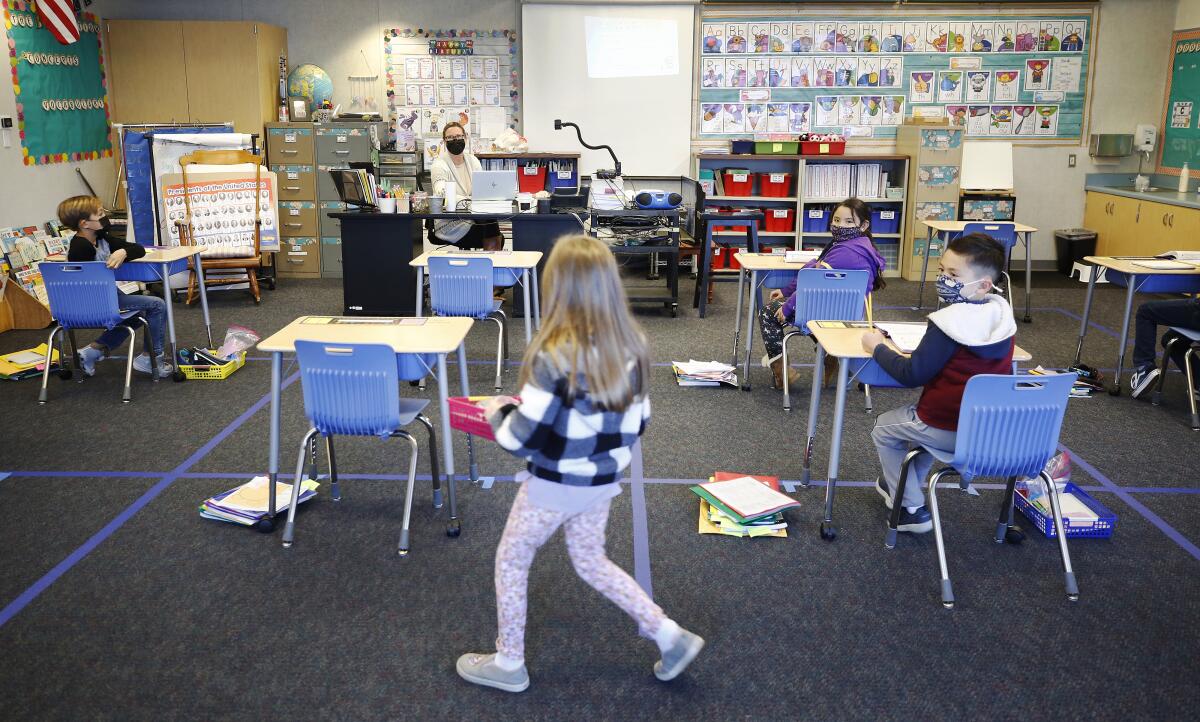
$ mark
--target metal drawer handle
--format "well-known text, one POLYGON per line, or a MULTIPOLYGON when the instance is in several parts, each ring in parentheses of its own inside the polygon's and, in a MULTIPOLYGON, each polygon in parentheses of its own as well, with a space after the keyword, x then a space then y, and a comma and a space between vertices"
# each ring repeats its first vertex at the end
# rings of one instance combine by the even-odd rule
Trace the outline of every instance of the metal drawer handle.
POLYGON ((288 259, 287 259, 289 263, 295 264, 299 264, 301 265, 305 263, 305 260, 297 260, 289 257, 288 259))
POLYGON ((301 187, 297 186, 284 186, 284 190, 293 191, 297 191, 301 190, 301 187))
POLYGON ((303 227, 303 223, 286 223, 285 226, 289 227, 298 228, 303 227))
POLYGON ((292 149, 281 149, 282 154, 283 153, 292 154, 298 154, 298 150, 292 149))
POLYGON ((335 150, 334 153, 339 154, 348 154, 351 152, 348 150, 335 150))

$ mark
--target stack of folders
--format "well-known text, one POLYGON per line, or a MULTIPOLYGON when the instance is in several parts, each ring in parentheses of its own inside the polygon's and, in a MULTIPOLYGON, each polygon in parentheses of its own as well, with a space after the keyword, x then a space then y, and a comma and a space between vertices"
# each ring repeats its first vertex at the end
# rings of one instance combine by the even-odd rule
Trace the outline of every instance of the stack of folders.
MULTIPOLYGON (((268 514, 269 496, 268 476, 258 476, 246 483, 205 500, 199 508, 200 515, 205 518, 249 526, 253 525, 268 514)), ((276 514, 285 512, 290 504, 292 491, 292 484, 276 482, 276 514)), ((302 503, 314 497, 319 485, 317 481, 309 479, 301 482, 301 493, 297 502, 302 503)))
MULTIPOLYGON (((1082 376, 1077 376, 1076 381, 1073 383, 1070 395, 1073 398, 1089 398, 1095 393, 1104 389, 1103 385, 1100 381, 1085 378, 1082 376)), ((1027 372, 1032 375, 1055 375, 1067 372, 1064 370, 1048 370, 1039 365, 1027 372)))
POLYGON ((799 508, 799 503, 779 491, 779 478, 772 476, 755 476, 732 472, 716 472, 708 483, 690 487, 701 499, 698 528, 700 534, 716 534, 739 537, 786 537, 786 524, 781 511, 790 508, 799 508))
POLYGON ((735 373, 735 367, 715 361, 705 362, 690 360, 686 362, 680 361, 671 362, 678 386, 719 386, 723 384, 737 387, 737 377, 735 373))
MULTIPOLYGON (((47 345, 43 343, 34 348, 15 352, 0 357, 0 380, 19 380, 27 378, 41 376, 46 358, 47 345)), ((52 368, 58 366, 59 358, 58 350, 54 350, 52 357, 52 368)))

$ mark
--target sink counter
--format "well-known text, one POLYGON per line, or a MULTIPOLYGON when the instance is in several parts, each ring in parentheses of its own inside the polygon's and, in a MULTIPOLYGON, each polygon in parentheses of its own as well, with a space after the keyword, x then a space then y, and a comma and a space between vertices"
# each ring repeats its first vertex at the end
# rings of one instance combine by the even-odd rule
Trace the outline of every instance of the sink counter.
POLYGON ((1194 192, 1182 193, 1173 188, 1169 189, 1161 188, 1140 192, 1129 186, 1086 185, 1085 190, 1091 192, 1096 192, 1124 197, 1142 201, 1161 203, 1200 210, 1200 195, 1194 192))

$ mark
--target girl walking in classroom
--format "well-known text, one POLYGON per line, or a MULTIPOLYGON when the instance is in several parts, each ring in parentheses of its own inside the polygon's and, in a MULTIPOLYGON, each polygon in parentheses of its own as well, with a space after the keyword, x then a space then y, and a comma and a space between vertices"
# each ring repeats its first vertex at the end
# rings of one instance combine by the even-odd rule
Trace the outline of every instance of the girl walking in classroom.
POLYGON ((620 494, 619 476, 632 460, 632 447, 644 431, 651 412, 647 392, 649 363, 646 337, 631 315, 612 252, 597 239, 581 235, 558 240, 548 260, 543 281, 546 312, 542 328, 525 354, 519 399, 502 396, 491 399, 485 409, 499 445, 527 462, 527 471, 517 477, 521 483, 494 559, 498 626, 497 653, 467 653, 457 660, 457 672, 469 682, 517 693, 530 686, 524 658, 528 574, 537 551, 560 526, 564 527, 567 550, 577 575, 637 621, 640 635, 657 642, 662 658, 652 667, 659 680, 668 681, 679 675, 703 648, 704 640, 670 620, 637 583, 605 555, 605 532, 612 498, 620 494))

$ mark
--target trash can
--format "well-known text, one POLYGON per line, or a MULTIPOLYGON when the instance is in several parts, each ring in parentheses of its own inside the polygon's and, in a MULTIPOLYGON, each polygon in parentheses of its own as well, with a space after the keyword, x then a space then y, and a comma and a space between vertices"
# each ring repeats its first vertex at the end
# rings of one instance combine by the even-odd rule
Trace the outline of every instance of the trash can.
POLYGON ((1074 263, 1081 262, 1084 257, 1095 254, 1097 235, 1094 231, 1084 228, 1055 230, 1055 242, 1058 272, 1063 275, 1070 276, 1074 263))

